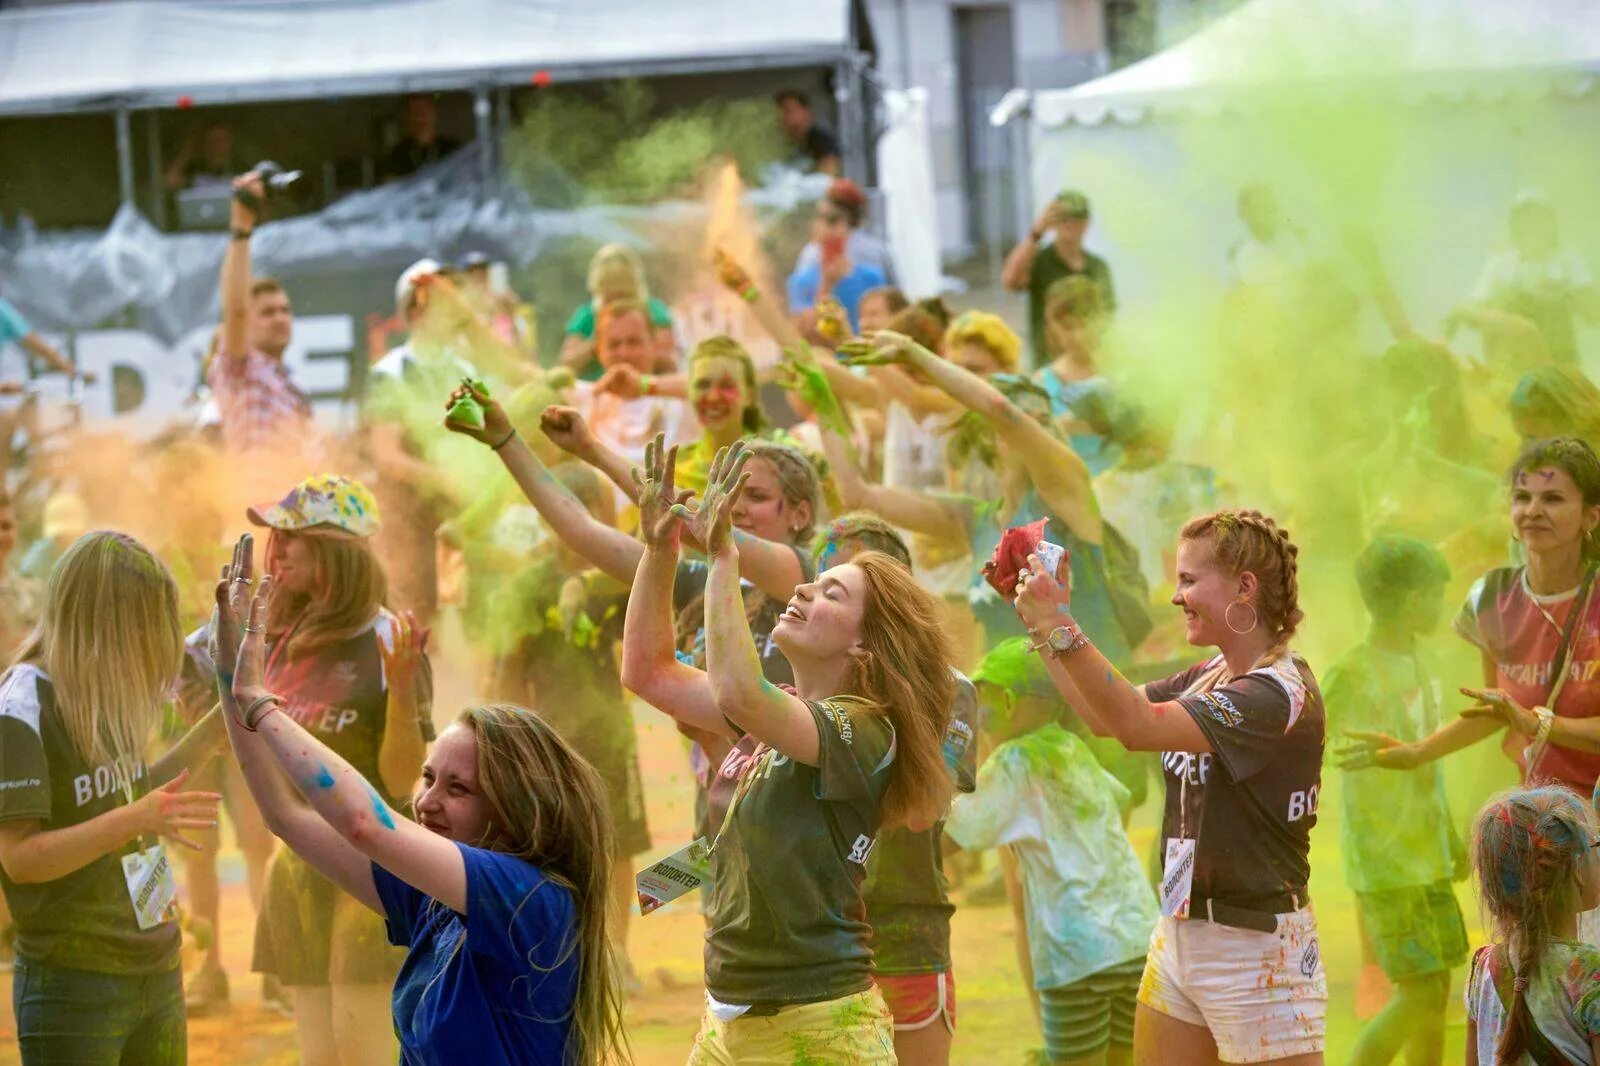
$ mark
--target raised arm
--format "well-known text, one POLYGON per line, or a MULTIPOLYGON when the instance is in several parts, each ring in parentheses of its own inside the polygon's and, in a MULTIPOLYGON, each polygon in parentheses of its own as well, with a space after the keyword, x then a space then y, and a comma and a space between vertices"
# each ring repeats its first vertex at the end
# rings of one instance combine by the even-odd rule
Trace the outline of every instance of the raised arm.
POLYGON ((1058 629, 1073 642, 1067 651, 1058 652, 1046 644, 1042 649, 1059 691, 1081 713, 1092 714, 1109 733, 1131 751, 1178 751, 1205 753, 1213 750, 1208 739, 1181 705, 1171 701, 1152 703, 1140 688, 1131 683, 1084 637, 1071 616, 1069 590, 1061 585, 1034 554, 1029 556, 1026 579, 1019 581, 1016 608, 1025 625, 1042 640, 1058 629))
POLYGON ((888 486, 867 481, 841 441, 830 434, 822 434, 822 443, 845 510, 870 510, 896 526, 946 540, 960 534, 953 532, 963 528, 963 518, 956 509, 933 496, 919 491, 888 486))
POLYGON ((387 691, 385 723, 378 754, 378 771, 385 791, 391 796, 407 796, 418 779, 427 753, 421 718, 431 712, 431 673, 426 656, 427 628, 419 627, 413 612, 405 611, 396 616, 391 637, 392 645, 379 642, 387 691), (428 693, 428 700, 422 699, 424 691, 428 693))
POLYGON ((624 686, 692 732, 706 733, 724 740, 736 739, 736 734, 718 711, 706 673, 676 659, 673 619, 673 589, 678 560, 681 523, 670 511, 680 495, 673 484, 677 448, 664 449, 659 437, 648 446, 641 488, 641 535, 646 539, 641 562, 633 579, 625 616, 621 677, 624 686))
MULTIPOLYGON (((586 561, 622 583, 630 582, 644 551, 637 540, 593 517, 584 504, 553 476, 513 428, 500 405, 486 394, 473 389, 469 390, 486 411, 482 429, 447 420, 447 428, 491 446, 532 505, 556 535, 586 561)), ((468 393, 469 387, 464 385, 453 392, 447 407, 468 393)))
POLYGON ((1072 448, 984 379, 932 353, 905 336, 884 330, 875 337, 877 349, 870 358, 902 359, 962 405, 980 414, 993 428, 1002 443, 1023 462, 1037 492, 1082 541, 1093 544, 1101 543, 1101 521, 1088 467, 1072 448))
POLYGON ((1001 283, 1008 289, 1019 292, 1026 291, 1029 285, 1032 266, 1045 232, 1058 222, 1059 211, 1053 199, 1035 222, 1030 232, 1021 238, 1005 259, 1001 272, 1001 283))
MULTIPOLYGON (((230 205, 230 239, 223 257, 220 279, 222 322, 218 356, 237 361, 243 360, 248 353, 249 292, 252 278, 250 236, 258 221, 257 213, 235 198, 230 205)), ((265 194, 260 177, 252 173, 234 179, 235 190, 243 189, 255 196, 258 204, 265 194)))
MULTIPOLYGON (((265 689, 263 673, 265 623, 271 593, 270 578, 262 577, 251 600, 230 689, 230 734, 239 748, 256 757, 252 768, 241 751, 241 766, 271 828, 312 865, 375 911, 383 912, 370 869, 376 862, 399 878, 458 913, 467 913, 465 863, 455 843, 418 825, 391 809, 372 785, 344 759, 281 711, 283 701, 265 689), (310 811, 271 791, 259 794, 270 758, 310 805, 310 811)), ((218 584, 219 644, 238 633, 237 606, 250 587, 247 578, 218 584)), ((219 660, 219 688, 225 672, 219 660)))
POLYGON ((711 465, 704 499, 697 508, 678 503, 673 510, 687 521, 702 543, 711 562, 705 598, 707 673, 716 710, 756 739, 803 764, 816 766, 820 758, 820 743, 815 719, 804 701, 777 688, 764 675, 743 606, 738 563, 739 551, 732 536, 731 509, 748 476, 743 469, 750 455, 739 441, 730 448, 721 449, 711 465))

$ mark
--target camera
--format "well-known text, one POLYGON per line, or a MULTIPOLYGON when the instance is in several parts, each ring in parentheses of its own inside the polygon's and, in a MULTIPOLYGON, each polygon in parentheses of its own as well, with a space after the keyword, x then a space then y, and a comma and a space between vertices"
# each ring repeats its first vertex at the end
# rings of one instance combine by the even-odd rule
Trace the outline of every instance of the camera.
POLYGON ((280 165, 271 161, 262 161, 252 169, 261 178, 263 189, 263 196, 259 197, 246 188, 236 188, 233 193, 234 198, 250 210, 259 212, 267 202, 292 190, 302 178, 302 172, 298 170, 287 171, 280 165))

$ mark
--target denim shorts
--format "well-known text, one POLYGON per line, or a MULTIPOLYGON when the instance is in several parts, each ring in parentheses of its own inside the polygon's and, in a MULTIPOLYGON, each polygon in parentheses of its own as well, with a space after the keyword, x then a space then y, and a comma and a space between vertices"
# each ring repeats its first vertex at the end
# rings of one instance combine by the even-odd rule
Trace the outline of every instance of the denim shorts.
POLYGON ((163 973, 135 976, 109 974, 65 968, 17 957, 13 979, 13 1003, 23 1066, 42 1066, 68 1062, 85 1066, 183 1066, 187 1059, 186 1026, 181 971, 176 968, 163 973))

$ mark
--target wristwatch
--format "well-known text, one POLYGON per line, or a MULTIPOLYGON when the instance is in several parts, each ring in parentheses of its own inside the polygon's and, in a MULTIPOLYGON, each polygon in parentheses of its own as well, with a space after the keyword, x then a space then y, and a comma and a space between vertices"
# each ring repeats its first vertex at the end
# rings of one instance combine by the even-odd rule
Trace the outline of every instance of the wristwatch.
POLYGON ((1044 638, 1035 638, 1030 645, 1030 650, 1047 650, 1054 656, 1062 656, 1078 650, 1089 643, 1087 638, 1075 624, 1055 626, 1044 638))
POLYGON ((253 230, 248 230, 236 228, 231 228, 230 233, 231 239, 237 241, 248 241, 253 235, 253 230))

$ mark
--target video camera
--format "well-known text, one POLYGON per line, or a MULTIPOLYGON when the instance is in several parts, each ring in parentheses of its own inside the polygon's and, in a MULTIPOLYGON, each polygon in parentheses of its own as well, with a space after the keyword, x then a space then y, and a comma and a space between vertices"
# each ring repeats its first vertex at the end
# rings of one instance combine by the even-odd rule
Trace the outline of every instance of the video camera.
POLYGON ((263 195, 259 197, 248 189, 242 187, 233 189, 233 198, 253 212, 260 212, 267 202, 292 190, 303 177, 301 170, 287 171, 277 163, 263 160, 252 169, 262 181, 263 195))

